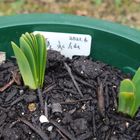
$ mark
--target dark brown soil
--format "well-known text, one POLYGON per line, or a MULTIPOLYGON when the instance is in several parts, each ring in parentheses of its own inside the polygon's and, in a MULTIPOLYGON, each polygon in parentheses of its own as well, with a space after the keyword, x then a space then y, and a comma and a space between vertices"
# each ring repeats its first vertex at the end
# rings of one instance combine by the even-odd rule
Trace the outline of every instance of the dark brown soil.
MULTIPOLYGON (((96 61, 92 61, 91 59, 84 57, 75 57, 71 60, 62 56, 58 52, 52 51, 48 51, 48 59, 46 72, 44 86, 42 91, 43 99, 43 111, 41 108, 39 98, 38 96, 40 91, 36 91, 30 90, 22 85, 19 86, 15 83, 4 91, 0 93, 0 140, 48 140, 46 139, 53 140, 109 140, 140 140, 140 118, 138 114, 134 120, 117 112, 117 101, 118 87, 121 80, 127 77, 131 76, 124 74, 119 70, 103 63, 96 61), (50 122, 48 123, 40 123, 39 118, 44 113, 48 118, 50 122), (32 102, 36 107, 31 111, 28 106, 31 105, 32 102)), ((12 61, 8 61, 0 66, 0 87, 5 86, 12 78, 11 70, 12 71, 18 70, 16 64, 12 61)))

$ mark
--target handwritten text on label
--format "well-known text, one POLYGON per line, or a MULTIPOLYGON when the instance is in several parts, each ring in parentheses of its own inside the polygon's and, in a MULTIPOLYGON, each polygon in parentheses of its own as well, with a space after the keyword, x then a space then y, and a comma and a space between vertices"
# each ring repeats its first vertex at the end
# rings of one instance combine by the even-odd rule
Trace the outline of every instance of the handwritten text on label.
POLYGON ((35 31, 34 34, 40 33, 40 34, 44 35, 44 36, 46 39, 48 49, 56 50, 61 52, 61 54, 65 55, 67 57, 72 58, 73 55, 81 55, 88 56, 90 54, 91 44, 91 39, 92 39, 90 35, 80 34, 63 33, 51 32, 45 32, 39 31, 35 31))

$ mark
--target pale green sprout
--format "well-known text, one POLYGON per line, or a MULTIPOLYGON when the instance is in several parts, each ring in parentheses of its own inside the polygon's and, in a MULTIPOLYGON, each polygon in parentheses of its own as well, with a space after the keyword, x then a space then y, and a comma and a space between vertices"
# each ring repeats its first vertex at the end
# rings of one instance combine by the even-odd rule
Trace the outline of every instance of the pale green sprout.
POLYGON ((123 80, 120 85, 119 98, 119 102, 118 111, 129 115, 129 116, 134 117, 140 106, 140 67, 136 72, 132 80, 126 79, 123 80))
POLYGON ((24 33, 26 34, 22 34, 22 35, 20 38, 19 43, 20 47, 19 47, 13 42, 11 42, 14 53, 17 60, 18 66, 23 79, 24 84, 30 88, 33 89, 42 88, 43 85, 45 72, 46 64, 47 51, 46 50, 46 42, 44 36, 43 36, 39 34, 35 35, 31 33, 24 33))

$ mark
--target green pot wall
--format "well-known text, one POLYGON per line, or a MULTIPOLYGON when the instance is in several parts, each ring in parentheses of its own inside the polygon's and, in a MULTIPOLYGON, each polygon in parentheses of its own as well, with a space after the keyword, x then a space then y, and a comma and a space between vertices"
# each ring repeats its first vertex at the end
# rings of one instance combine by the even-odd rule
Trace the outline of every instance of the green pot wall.
POLYGON ((27 15, 20 15, 12 16, 0 17, 0 51, 6 51, 7 53, 7 57, 13 55, 10 42, 13 41, 18 42, 18 40, 22 33, 28 32, 39 31, 45 31, 58 32, 71 33, 88 34, 92 36, 92 40, 91 57, 117 67, 126 71, 134 72, 140 65, 140 32, 125 26, 120 25, 118 24, 100 20, 92 19, 87 17, 83 17, 71 15, 55 14, 29 14, 27 15))

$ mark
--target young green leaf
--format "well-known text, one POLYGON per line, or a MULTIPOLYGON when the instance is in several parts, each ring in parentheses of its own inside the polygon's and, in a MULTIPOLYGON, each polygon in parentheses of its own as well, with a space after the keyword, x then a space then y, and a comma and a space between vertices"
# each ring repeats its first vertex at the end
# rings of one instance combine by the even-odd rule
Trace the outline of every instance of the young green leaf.
POLYGON ((13 42, 12 43, 11 42, 14 53, 16 57, 17 59, 18 57, 17 61, 21 75, 22 75, 24 83, 26 84, 24 85, 30 86, 31 89, 36 89, 36 85, 35 80, 33 75, 29 64, 27 59, 25 55, 19 47, 13 42))
POLYGON ((36 38, 39 48, 38 46, 38 54, 40 57, 39 58, 39 62, 40 74, 39 78, 41 78, 39 80, 41 85, 40 86, 42 87, 44 79, 44 76, 43 76, 45 72, 46 62, 46 54, 47 56, 46 51, 46 44, 43 42, 45 42, 45 38, 41 36, 38 34, 37 33, 36 38))
POLYGON ((120 85, 119 100, 119 104, 118 111, 121 112, 128 114, 133 117, 131 113, 132 111, 133 106, 135 101, 135 87, 132 81, 128 79, 126 79, 122 81, 120 85))
POLYGON ((132 113, 134 116, 137 111, 140 105, 140 67, 136 72, 132 80, 132 81, 134 84, 136 89, 135 94, 135 98, 136 98, 135 102, 132 113))
POLYGON ((17 59, 18 64, 23 80, 25 85, 26 85, 33 89, 41 88, 43 85, 45 72, 46 64, 46 54, 47 56, 46 43, 45 38, 41 35, 40 34, 34 35, 31 33, 24 33, 20 38, 20 48, 14 43, 12 41, 12 46, 16 57, 17 59))
POLYGON ((38 77, 37 76, 36 65, 34 56, 33 52, 31 48, 28 44, 21 35, 20 40, 20 47, 23 52, 25 55, 28 61, 32 72, 35 80, 37 86, 38 77))

